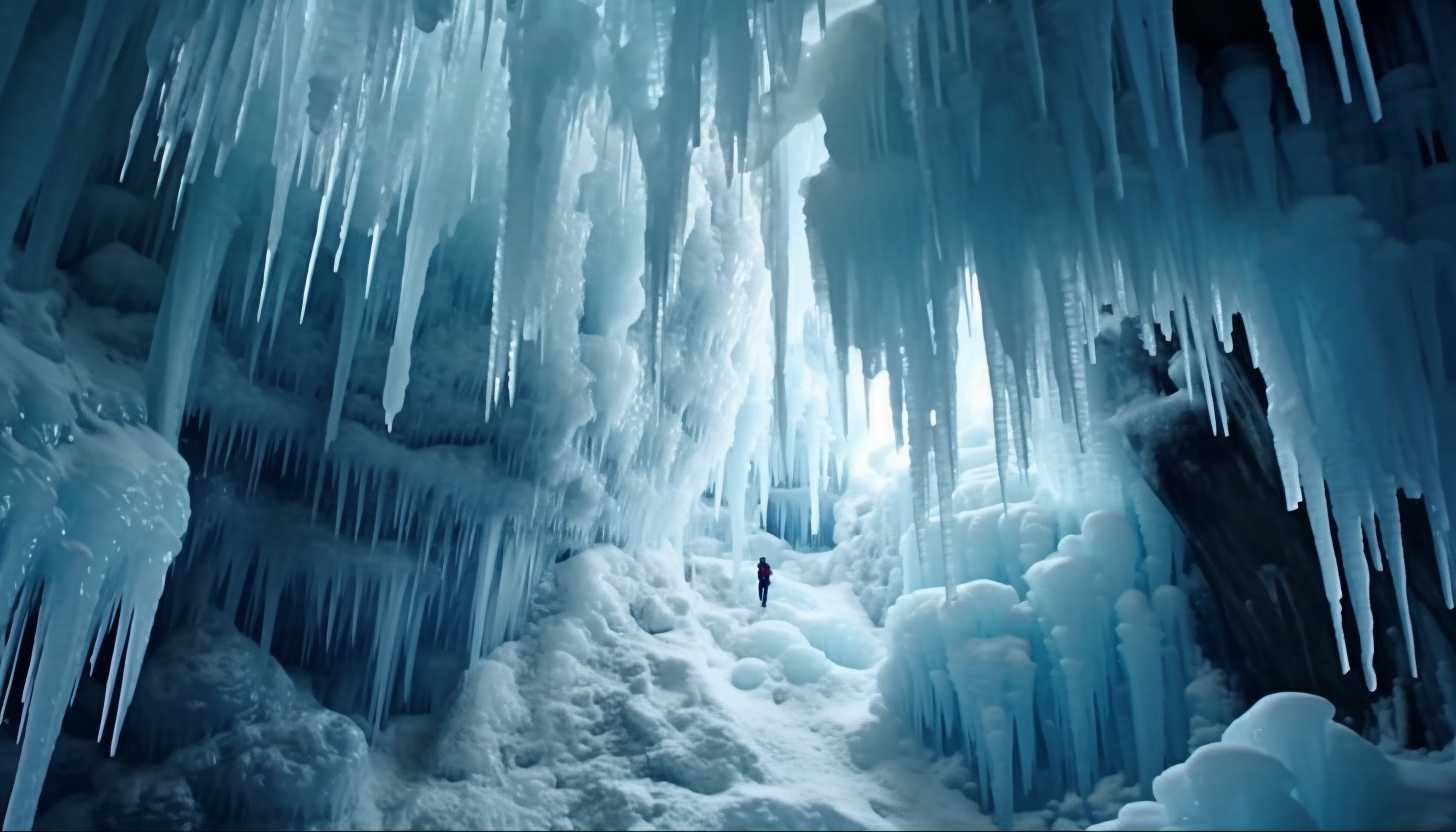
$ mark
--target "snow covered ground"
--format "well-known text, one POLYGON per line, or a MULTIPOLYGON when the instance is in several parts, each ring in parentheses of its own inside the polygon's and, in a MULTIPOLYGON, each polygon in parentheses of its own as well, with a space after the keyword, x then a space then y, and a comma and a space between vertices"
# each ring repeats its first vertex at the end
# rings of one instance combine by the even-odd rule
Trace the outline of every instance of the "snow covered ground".
POLYGON ((843 584, 818 588, 799 582, 781 560, 766 609, 748 603, 747 564, 735 593, 729 560, 713 552, 715 541, 693 541, 693 583, 686 581, 683 556, 667 548, 633 557, 614 548, 594 548, 555 566, 538 595, 533 623, 525 637, 504 645, 468 672, 458 698, 443 716, 396 719, 375 745, 371 777, 355 823, 383 828, 994 828, 960 787, 968 777, 953 764, 935 763, 876 707, 874 667, 883 651, 878 632, 843 584))
MULTIPOLYGON (((376 828, 478 828, 995 829, 977 807, 975 779, 959 757, 939 758, 904 730, 879 702, 875 673, 885 650, 881 635, 845 582, 818 587, 796 579, 801 564, 762 534, 751 549, 768 555, 777 568, 767 609, 752 602, 746 562, 735 586, 728 554, 711 538, 688 542, 693 581, 685 580, 685 557, 668 548, 632 556, 610 547, 590 549, 553 568, 537 597, 532 624, 523 638, 506 644, 467 673, 458 697, 442 716, 396 718, 375 744, 370 774, 354 824, 376 828)), ((1116 814, 1117 782, 1099 789, 1103 809, 1090 818, 1082 801, 1067 801, 1063 818, 1054 810, 1018 815, 1018 829, 1072 828, 1116 814)))

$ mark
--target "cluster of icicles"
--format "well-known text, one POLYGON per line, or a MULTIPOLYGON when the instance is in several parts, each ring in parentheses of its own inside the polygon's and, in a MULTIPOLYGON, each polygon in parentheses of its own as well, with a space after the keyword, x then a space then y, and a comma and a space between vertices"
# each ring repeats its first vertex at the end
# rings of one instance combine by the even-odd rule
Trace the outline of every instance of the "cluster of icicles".
MULTIPOLYGON (((1451 445, 1437 440, 1456 423, 1443 343, 1450 314, 1456 192, 1437 137, 1449 133, 1456 94, 1456 21, 1448 5, 1417 0, 1390 6, 1391 32, 1372 57, 1356 2, 1321 2, 1329 49, 1300 42, 1288 0, 1264 0, 1274 50, 1241 43, 1202 57, 1174 41, 1171 0, 1060 0, 943 4, 888 1, 840 21, 842 61, 888 53, 893 74, 874 87, 825 84, 821 108, 829 135, 840 136, 828 166, 806 183, 806 215, 841 357, 851 345, 891 373, 892 397, 908 434, 917 535, 923 538, 932 494, 946 517, 956 482, 953 405, 954 322, 973 273, 983 306, 1001 478, 1029 465, 1036 400, 1059 402, 1060 418, 1084 434, 1091 427, 1087 381, 1102 313, 1138 318, 1150 352, 1159 333, 1177 333, 1191 362, 1189 394, 1203 396, 1213 431, 1228 430, 1217 349, 1233 350, 1234 315, 1243 317, 1256 365, 1268 382, 1270 420, 1290 510, 1307 501, 1343 668, 1350 664, 1341 626, 1341 571, 1358 628, 1365 681, 1375 689, 1371 572, 1390 564, 1412 667, 1416 667, 1396 495, 1425 499, 1448 607, 1452 601, 1446 494, 1455 473, 1451 445)), ((956 576, 948 560, 946 591, 953 596, 956 576)))

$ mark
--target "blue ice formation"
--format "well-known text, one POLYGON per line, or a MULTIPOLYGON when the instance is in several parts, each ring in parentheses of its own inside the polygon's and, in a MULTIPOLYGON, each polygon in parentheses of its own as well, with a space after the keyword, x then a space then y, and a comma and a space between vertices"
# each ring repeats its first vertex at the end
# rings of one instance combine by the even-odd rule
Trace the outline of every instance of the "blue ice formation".
MULTIPOLYGON (((1071 793, 1086 796, 1108 772, 1127 771, 1146 789, 1166 765, 1183 760, 1191 747, 1193 719, 1221 717, 1185 693, 1206 669, 1194 638, 1194 622, 1184 588, 1183 546, 1172 519, 1150 494, 1132 490, 1125 509, 1093 511, 1068 531, 1048 494, 1010 505, 973 503, 970 489, 961 488, 961 506, 952 523, 953 569, 973 579, 956 587, 956 602, 946 603, 937 569, 939 551, 920 555, 911 528, 905 530, 899 550, 906 591, 889 607, 884 621, 892 650, 881 670, 880 687, 887 705, 931 747, 964 751, 979 776, 982 804, 1003 826, 1012 823, 1014 811, 1071 793)), ((931 531, 939 531, 940 517, 931 517, 931 531)))

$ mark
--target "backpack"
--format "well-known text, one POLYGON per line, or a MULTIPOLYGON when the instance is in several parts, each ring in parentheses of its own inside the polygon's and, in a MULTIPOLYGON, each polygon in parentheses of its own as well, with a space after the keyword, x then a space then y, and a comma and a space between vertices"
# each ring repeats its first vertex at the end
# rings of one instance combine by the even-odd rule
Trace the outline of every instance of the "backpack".
POLYGON ((765 563, 758 565, 758 577, 760 581, 767 582, 772 572, 771 568, 765 563))

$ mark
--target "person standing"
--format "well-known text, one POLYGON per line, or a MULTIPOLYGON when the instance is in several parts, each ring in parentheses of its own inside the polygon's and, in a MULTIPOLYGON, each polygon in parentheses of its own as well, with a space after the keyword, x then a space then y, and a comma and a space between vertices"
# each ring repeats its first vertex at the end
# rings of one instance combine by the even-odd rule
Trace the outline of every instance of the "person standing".
POLYGON ((761 607, 766 607, 767 596, 772 570, 764 557, 760 557, 757 568, 758 572, 758 593, 761 607))

